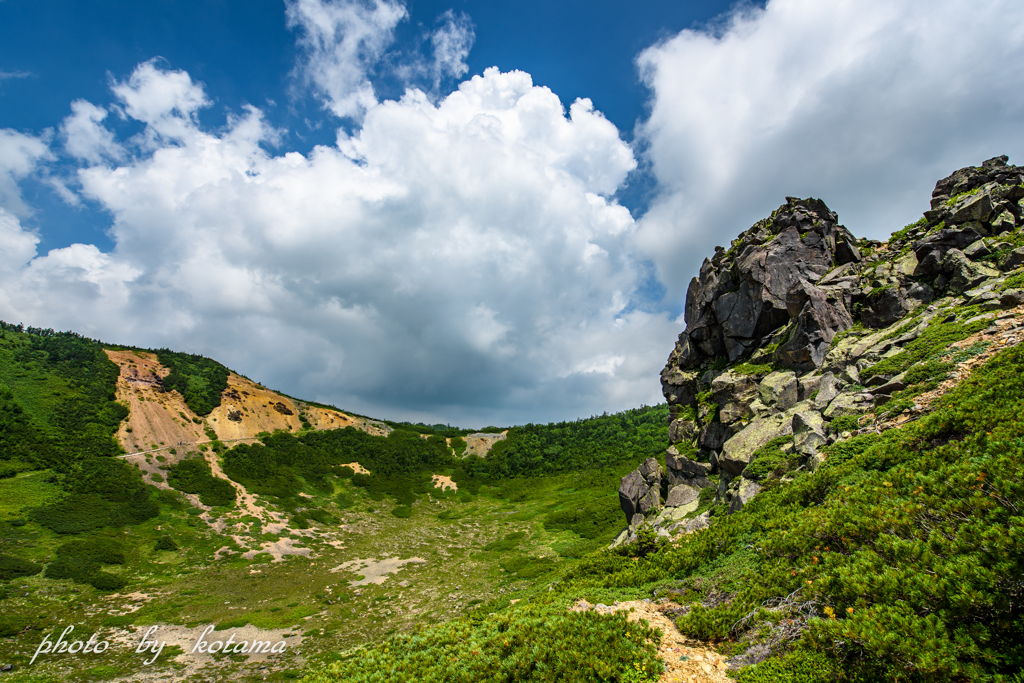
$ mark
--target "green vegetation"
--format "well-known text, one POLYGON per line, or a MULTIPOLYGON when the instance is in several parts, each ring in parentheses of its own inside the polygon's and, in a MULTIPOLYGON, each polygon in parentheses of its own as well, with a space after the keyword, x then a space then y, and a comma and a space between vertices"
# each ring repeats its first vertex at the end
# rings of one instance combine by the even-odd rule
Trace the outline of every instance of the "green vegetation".
POLYGON ((773 439, 756 451, 751 457, 751 462, 745 469, 743 473, 746 477, 755 481, 761 481, 768 478, 779 478, 796 467, 800 458, 798 454, 794 455, 791 451, 787 452, 784 447, 793 442, 793 436, 784 436, 773 439))
POLYGON ((743 680, 796 680, 901 681, 999 680, 1024 666, 1024 616, 1015 597, 1024 562, 1018 501, 1024 496, 1024 360, 1024 349, 1016 347, 1000 353, 942 399, 936 411, 907 426, 834 444, 824 464, 815 472, 765 490, 738 513, 721 518, 707 530, 643 556, 635 550, 595 553, 567 570, 552 592, 537 593, 534 601, 555 601, 593 594, 625 596, 670 590, 693 604, 677 625, 692 638, 726 638, 783 632, 775 626, 788 619, 788 657, 752 668, 743 680))
POLYGON ((164 389, 179 391, 190 409, 198 415, 205 416, 221 404, 221 394, 227 387, 228 369, 215 361, 199 355, 175 352, 165 349, 155 351, 159 362, 171 371, 163 380, 164 389))
POLYGON ((138 471, 121 460, 109 458, 95 458, 78 463, 62 480, 63 495, 55 501, 31 511, 31 519, 59 534, 78 533, 104 527, 119 527, 143 522, 159 514, 159 507, 153 498, 154 489, 144 483, 138 471))
POLYGON ((0 321, 0 461, 29 464, 35 468, 51 468, 64 472, 85 458, 119 454, 121 450, 114 437, 118 426, 128 413, 127 408, 115 401, 114 390, 119 371, 115 363, 109 360, 98 342, 73 333, 16 326, 0 321))
POLYGON ((890 238, 890 242, 899 241, 906 239, 911 231, 917 228, 922 227, 927 223, 926 219, 923 217, 912 223, 910 223, 900 230, 894 232, 890 238))
POLYGON ((760 364, 742 363, 732 368, 733 372, 742 375, 760 375, 767 374, 773 371, 774 367, 770 364, 760 364))
POLYGON ((167 479, 169 484, 176 489, 185 493, 197 494, 204 505, 215 506, 233 505, 236 499, 236 492, 233 486, 223 479, 214 477, 210 465, 202 458, 190 458, 181 461, 169 469, 167 479))
POLYGON ((111 539, 99 537, 87 541, 79 540, 66 542, 57 549, 57 558, 46 567, 45 577, 52 579, 70 579, 78 583, 87 583, 100 590, 107 591, 116 590, 126 585, 127 581, 121 577, 102 570, 100 565, 124 564, 126 560, 124 549, 118 542, 111 539))
POLYGON ((983 319, 968 324, 956 321, 942 322, 936 317, 918 338, 908 343, 900 353, 883 359, 862 372, 861 376, 866 379, 876 375, 891 376, 909 369, 916 364, 933 359, 955 342, 960 341, 989 326, 990 321, 983 319))
POLYGON ((6 554, 0 554, 0 580, 5 581, 23 577, 34 576, 42 571, 42 567, 39 565, 27 560, 6 554))
POLYGON ((350 658, 331 665, 324 671, 304 679, 306 683, 401 681, 418 681, 424 683, 493 681, 588 683, 592 681, 637 682, 656 680, 663 667, 650 640, 656 637, 656 632, 642 624, 627 622, 624 614, 602 616, 592 612, 568 612, 563 608, 527 606, 476 619, 468 618, 457 619, 416 634, 394 636, 383 643, 366 648, 350 658))

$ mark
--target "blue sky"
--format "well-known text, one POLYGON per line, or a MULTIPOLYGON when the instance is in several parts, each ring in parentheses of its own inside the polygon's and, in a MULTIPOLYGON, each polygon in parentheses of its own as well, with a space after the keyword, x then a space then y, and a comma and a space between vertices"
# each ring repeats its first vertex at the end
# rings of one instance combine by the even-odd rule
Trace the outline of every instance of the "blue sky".
POLYGON ((881 239, 921 215, 937 178, 1000 153, 1022 160, 1024 7, 1010 0, 773 0, 763 5, 712 2, 550 3, 404 2, 400 0, 283 0, 252 2, 0 0, 0 319, 76 331, 115 342, 200 352, 289 393, 384 417, 478 425, 566 419, 659 401, 658 373, 680 329, 686 286, 704 257, 793 195, 822 197, 855 234, 881 239))
MULTIPOLYGON (((17 77, 0 80, 0 106, 4 127, 32 131, 58 124, 68 113, 69 101, 80 98, 99 102, 108 96, 110 78, 130 73, 138 63, 160 56, 168 68, 182 69, 204 84, 216 105, 198 112, 201 123, 214 127, 224 125, 226 110, 237 111, 246 103, 264 107, 269 121, 289 131, 282 144, 305 153, 316 144, 333 143, 336 121, 325 120, 315 99, 293 87, 297 51, 295 31, 286 27, 282 1, 158 0, 146 3, 103 0, 0 1, 0 63, 2 70, 17 77)), ((683 29, 706 24, 730 9, 729 2, 505 2, 408 2, 409 17, 396 28, 395 45, 398 50, 417 50, 420 34, 432 28, 446 11, 462 12, 471 19, 476 39, 466 62, 470 73, 480 73, 489 66, 527 71, 537 84, 549 86, 566 104, 585 96, 630 139, 633 127, 643 114, 647 94, 632 60, 644 48, 683 29)), ((37 224, 47 248, 63 247, 86 238, 108 250, 114 243, 104 234, 110 219, 90 205, 72 208, 44 187, 37 187, 37 224)), ((639 175, 620 193, 623 203, 640 212, 649 198, 650 180, 639 175)), ((381 98, 399 98, 407 83, 384 74, 375 83, 381 98)))

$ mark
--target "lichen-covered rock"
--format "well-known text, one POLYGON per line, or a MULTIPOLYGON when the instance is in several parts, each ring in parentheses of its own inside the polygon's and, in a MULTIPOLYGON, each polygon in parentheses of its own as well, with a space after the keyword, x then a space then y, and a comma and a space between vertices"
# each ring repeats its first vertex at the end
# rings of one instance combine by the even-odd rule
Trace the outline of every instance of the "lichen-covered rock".
MULTIPOLYGON (((721 251, 702 265, 699 276, 693 279, 687 293, 685 312, 687 327, 680 337, 669 363, 684 369, 695 367, 706 358, 724 357, 732 361, 748 355, 759 347, 763 337, 801 313, 807 300, 814 307, 821 307, 829 297, 823 293, 811 295, 817 288, 809 284, 821 278, 837 264, 860 259, 853 236, 839 224, 835 214, 820 200, 787 198, 787 202, 769 218, 759 222, 739 237, 728 251, 721 251), (794 290, 809 290, 806 295, 794 294, 794 290)), ((828 310, 827 314, 805 315, 818 324, 842 318, 828 310)))
POLYGON ((719 465, 723 471, 733 476, 738 475, 744 470, 749 463, 754 452, 774 438, 785 435, 792 434, 792 418, 786 419, 785 415, 776 415, 754 421, 728 440, 723 446, 722 454, 718 459, 719 465))
POLYGON ((784 411, 796 404, 799 398, 798 385, 795 372, 791 370, 772 372, 762 379, 758 389, 761 400, 766 406, 773 407, 777 410, 784 411))
POLYGON ((761 491, 761 486, 756 482, 742 477, 737 480, 735 485, 735 489, 732 493, 729 503, 729 512, 734 513, 740 510, 755 496, 761 491))
POLYGON ((670 443, 675 443, 683 441, 692 441, 699 434, 697 425, 694 420, 679 418, 672 421, 669 426, 669 435, 670 443))
POLYGON ((681 507, 692 508, 688 511, 696 510, 699 504, 699 499, 700 489, 683 484, 672 486, 665 501, 665 507, 681 507))

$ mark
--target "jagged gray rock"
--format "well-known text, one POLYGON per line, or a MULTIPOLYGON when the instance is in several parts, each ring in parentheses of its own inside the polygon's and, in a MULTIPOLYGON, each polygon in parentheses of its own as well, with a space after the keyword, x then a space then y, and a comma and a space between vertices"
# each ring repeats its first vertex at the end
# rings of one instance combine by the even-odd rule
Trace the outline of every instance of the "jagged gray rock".
POLYGON ((620 506, 626 516, 627 521, 631 523, 637 514, 644 515, 661 506, 661 481, 664 470, 655 458, 647 458, 638 468, 621 479, 619 491, 620 506))
POLYGON ((675 446, 670 446, 666 452, 666 480, 670 488, 679 485, 685 485, 700 489, 708 487, 711 483, 708 477, 712 468, 710 463, 699 462, 679 453, 675 446))
MULTIPOLYGON (((660 532, 697 530, 710 522, 708 512, 696 517, 702 490, 714 490, 716 503, 735 513, 760 491, 761 484, 743 475, 757 450, 777 436, 792 436, 778 447, 797 456, 790 464, 814 471, 828 455, 824 447, 842 436, 831 422, 839 417, 863 415, 908 386, 903 374, 864 372, 884 358, 898 353, 936 322, 949 321, 952 308, 966 303, 988 311, 1024 305, 1024 289, 1003 290, 1006 271, 1024 266, 1024 247, 999 235, 1024 226, 1024 169, 1009 165, 1007 157, 995 157, 976 167, 966 167, 937 182, 923 219, 893 234, 888 243, 855 239, 821 200, 786 198, 787 202, 704 262, 686 292, 685 325, 661 375, 663 392, 672 410, 663 477, 657 482, 637 470, 624 478, 620 495, 627 518, 634 525, 654 521, 660 532), (662 503, 666 503, 656 516, 648 514, 662 503)), ((995 320, 995 312, 974 318, 995 320)))

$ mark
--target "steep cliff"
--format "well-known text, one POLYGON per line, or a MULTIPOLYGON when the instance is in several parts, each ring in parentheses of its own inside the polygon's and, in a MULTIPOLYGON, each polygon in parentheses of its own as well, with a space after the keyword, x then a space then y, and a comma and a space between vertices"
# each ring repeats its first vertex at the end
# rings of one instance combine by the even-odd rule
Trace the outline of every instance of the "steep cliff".
POLYGON ((855 238, 821 200, 792 198, 705 262, 687 290, 685 325, 661 375, 663 393, 671 407, 670 442, 663 467, 653 457, 621 481, 620 500, 628 527, 615 542, 627 541, 646 519, 664 535, 706 526, 713 515, 737 512, 770 481, 783 483, 802 471, 814 471, 828 455, 821 449, 856 432, 877 432, 925 413, 935 397, 945 391, 1020 325, 1020 305, 1024 303, 1024 237, 1021 233, 1024 168, 1012 166, 1004 155, 958 171, 936 183, 929 209, 918 222, 895 232, 887 243, 855 238))

